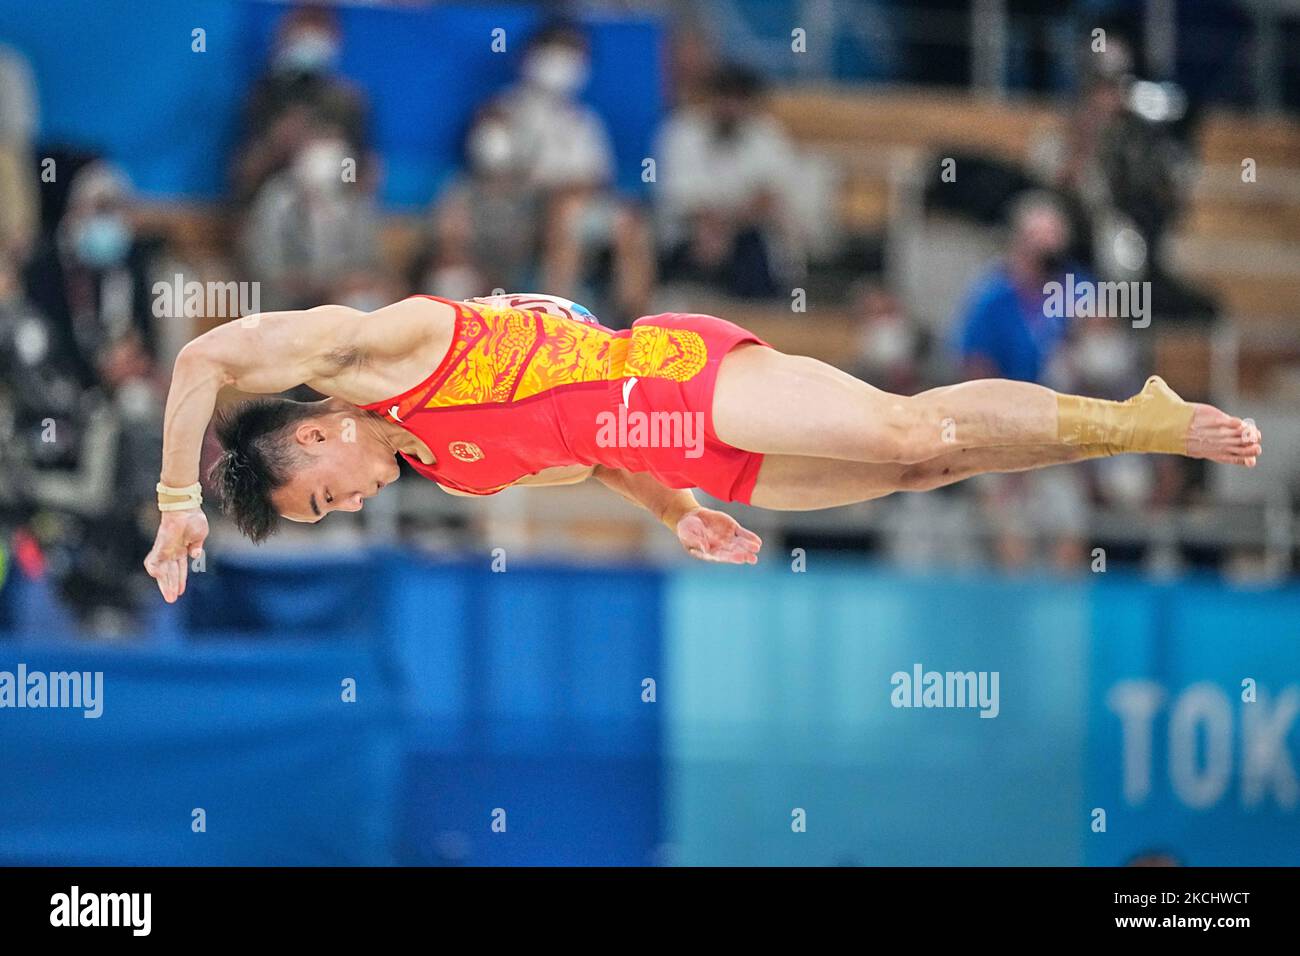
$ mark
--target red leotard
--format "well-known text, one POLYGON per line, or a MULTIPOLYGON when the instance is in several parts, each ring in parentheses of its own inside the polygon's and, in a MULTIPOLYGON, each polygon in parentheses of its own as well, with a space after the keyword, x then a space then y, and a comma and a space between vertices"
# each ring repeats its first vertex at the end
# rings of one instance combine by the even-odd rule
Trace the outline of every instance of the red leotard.
POLYGON ((598 465, 635 472, 648 472, 669 488, 697 487, 720 499, 749 502, 763 456, 721 443, 712 427, 712 397, 720 361, 740 343, 768 344, 735 324, 707 315, 669 313, 639 318, 629 330, 619 331, 541 312, 422 296, 452 306, 456 313, 453 340, 442 362, 425 381, 399 395, 362 407, 381 414, 423 440, 438 459, 431 466, 404 455, 418 472, 447 487, 475 494, 494 494, 519 479, 553 466, 598 465))

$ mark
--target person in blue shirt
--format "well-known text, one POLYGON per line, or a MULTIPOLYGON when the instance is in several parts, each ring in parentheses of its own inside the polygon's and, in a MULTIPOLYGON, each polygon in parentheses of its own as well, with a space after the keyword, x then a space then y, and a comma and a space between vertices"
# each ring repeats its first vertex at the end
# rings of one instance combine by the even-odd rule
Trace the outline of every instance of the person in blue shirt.
MULTIPOLYGON (((1002 378, 1042 383, 1055 356, 1067 345, 1070 320, 1047 307, 1046 283, 1064 281, 1071 238, 1068 220, 1051 193, 1029 192, 1018 198, 1009 212, 1010 240, 1005 258, 973 286, 963 316, 957 328, 957 348, 964 378, 1002 378)), ((1033 560, 1039 544, 1047 546, 1043 558, 1064 569, 1081 567, 1088 507, 1083 483, 1078 475, 1055 469, 1042 475, 1004 474, 982 476, 977 487, 981 509, 994 532, 993 549, 1000 563, 1008 567, 1023 566, 1033 560)))
POLYGON ((1032 192, 1018 198, 1010 213, 1011 238, 1006 258, 975 284, 957 328, 957 349, 965 378, 1001 378, 1040 383, 1054 354, 1066 341, 1069 319, 1048 314, 1044 286, 1051 281, 1062 282, 1067 266, 1065 254, 1070 242, 1069 222, 1056 200, 1048 193, 1032 192))

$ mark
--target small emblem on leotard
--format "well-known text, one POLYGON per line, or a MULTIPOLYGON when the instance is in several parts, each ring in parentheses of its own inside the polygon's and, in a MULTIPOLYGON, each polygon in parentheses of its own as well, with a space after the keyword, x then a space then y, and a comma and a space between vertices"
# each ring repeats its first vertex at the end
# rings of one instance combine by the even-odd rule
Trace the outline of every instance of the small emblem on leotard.
POLYGON ((472 463, 484 459, 484 453, 477 444, 467 441, 451 441, 448 446, 449 453, 458 460, 467 463, 472 463))

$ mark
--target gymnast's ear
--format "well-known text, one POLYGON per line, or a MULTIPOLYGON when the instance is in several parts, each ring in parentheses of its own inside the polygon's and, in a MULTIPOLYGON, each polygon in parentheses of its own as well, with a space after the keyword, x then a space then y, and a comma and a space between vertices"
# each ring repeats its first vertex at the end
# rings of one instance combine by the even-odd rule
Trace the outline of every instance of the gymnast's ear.
POLYGON ((294 440, 300 445, 309 445, 321 443, 327 440, 327 431, 319 421, 310 419, 299 422, 293 433, 294 440))

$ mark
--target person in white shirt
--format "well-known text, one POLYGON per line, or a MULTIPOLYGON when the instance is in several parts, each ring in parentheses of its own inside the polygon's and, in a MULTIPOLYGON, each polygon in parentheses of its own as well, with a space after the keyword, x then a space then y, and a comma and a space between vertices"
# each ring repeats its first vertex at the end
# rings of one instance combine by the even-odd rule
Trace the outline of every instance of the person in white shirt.
POLYGON ((573 26, 563 24, 545 28, 531 39, 524 57, 520 80, 500 97, 496 104, 504 116, 532 187, 542 190, 604 187, 613 179, 613 154, 604 119, 577 98, 590 76, 589 48, 585 35, 573 26))
POLYGON ((521 196, 540 210, 542 237, 539 277, 542 287, 578 289, 602 305, 605 317, 618 328, 647 309, 654 282, 653 240, 649 223, 638 208, 618 196, 614 189, 615 157, 605 122, 598 113, 578 99, 590 76, 590 53, 587 35, 574 24, 561 21, 543 28, 530 39, 524 55, 520 80, 489 105, 489 111, 501 119, 501 139, 508 147, 520 179, 521 196), (609 288, 599 293, 589 280, 606 255, 609 263, 609 288))
POLYGON ((702 281, 738 295, 770 295, 776 293, 793 249, 787 184, 797 171, 794 149, 780 124, 762 111, 762 85, 757 75, 742 67, 724 67, 712 79, 707 101, 702 107, 682 109, 669 118, 660 134, 655 154, 659 158, 656 216, 666 278, 702 281))

